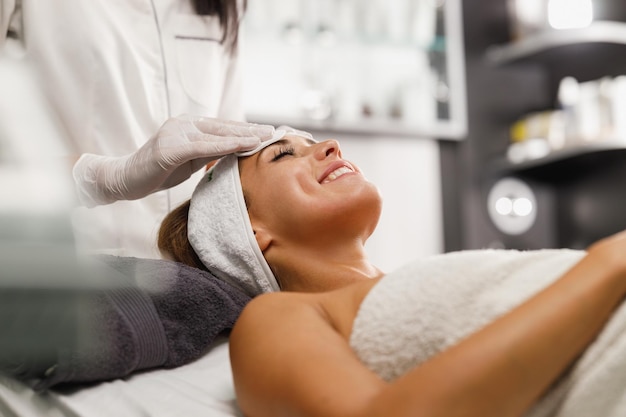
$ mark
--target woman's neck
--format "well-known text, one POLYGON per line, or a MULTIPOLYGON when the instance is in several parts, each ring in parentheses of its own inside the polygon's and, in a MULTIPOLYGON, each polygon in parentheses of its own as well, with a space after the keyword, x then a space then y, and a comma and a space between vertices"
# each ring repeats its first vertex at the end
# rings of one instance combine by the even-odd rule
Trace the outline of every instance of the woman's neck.
POLYGON ((289 247, 289 250, 282 251, 278 248, 270 262, 280 282, 282 289, 287 291, 310 292, 320 292, 334 290, 356 282, 380 277, 384 274, 369 261, 361 244, 335 246, 331 248, 315 249, 308 247, 289 247))

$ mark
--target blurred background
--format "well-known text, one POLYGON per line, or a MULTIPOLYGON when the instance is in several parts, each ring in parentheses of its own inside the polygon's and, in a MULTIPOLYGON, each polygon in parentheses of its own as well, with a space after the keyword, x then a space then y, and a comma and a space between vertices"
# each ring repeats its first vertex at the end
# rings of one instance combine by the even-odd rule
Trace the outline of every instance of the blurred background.
MULTIPOLYGON (((597 239, 625 228, 626 130, 626 4, 620 0, 472 0, 249 0, 243 35, 246 115, 249 121, 291 126, 310 131, 319 139, 337 138, 346 157, 356 163, 380 189, 385 201, 380 226, 367 247, 373 259, 385 271, 418 257, 463 249, 490 248, 534 249, 556 247, 584 248, 597 239)), ((55 142, 42 143, 33 154, 33 144, 10 143, 9 123, 0 123, 0 182, 5 197, 0 197, 0 234, 6 242, 15 242, 17 230, 27 239, 48 234, 67 240, 63 212, 74 203, 71 186, 48 164, 55 153, 55 142), (41 223, 59 227, 46 229, 33 224, 36 217, 61 220, 41 223)), ((23 106, 1 98, 3 121, 28 117, 25 122, 13 123, 38 138, 58 136, 61 143, 63 134, 38 96, 37 87, 26 82, 25 70, 1 65, 0 97, 23 94, 23 106)))
POLYGON ((338 137, 347 157, 357 163, 380 188, 384 198, 384 210, 379 228, 368 245, 375 262, 387 271, 419 256, 464 249, 489 248, 535 249, 557 247, 583 248, 600 238, 626 228, 624 181, 626 174, 626 4, 619 0, 404 0, 363 2, 354 0, 251 0, 246 25, 246 101, 248 118, 253 121, 289 124, 312 131, 319 138, 338 137))
POLYGON ((289 124, 312 132, 318 139, 335 138, 339 140, 345 157, 357 164, 380 189, 384 206, 379 227, 368 243, 368 250, 375 263, 385 270, 391 270, 419 256, 443 252, 444 248, 439 140, 463 140, 467 130, 461 1, 421 0, 368 1, 348 0, 299 0, 293 1, 263 0, 250 2, 245 26, 244 73, 244 89, 248 120, 273 124, 289 124))

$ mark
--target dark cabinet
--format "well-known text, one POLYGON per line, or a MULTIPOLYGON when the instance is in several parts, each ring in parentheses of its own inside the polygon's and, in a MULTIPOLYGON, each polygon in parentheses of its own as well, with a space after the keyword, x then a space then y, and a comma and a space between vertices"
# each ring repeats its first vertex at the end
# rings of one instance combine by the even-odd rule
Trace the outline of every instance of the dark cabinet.
POLYGON ((538 157, 514 163, 506 157, 509 144, 509 128, 524 114, 556 108, 558 85, 564 77, 571 76, 581 82, 626 74, 626 23, 614 21, 596 21, 584 29, 545 30, 515 42, 509 42, 507 14, 502 1, 481 0, 476 4, 464 3, 465 40, 468 92, 468 137, 464 143, 441 143, 446 250, 498 247, 525 249, 560 247, 583 248, 600 238, 626 228, 626 138, 622 135, 601 137, 544 153, 538 157), (526 192, 499 186, 502 179, 520 181, 532 191, 533 220, 525 230, 510 232, 493 219, 494 188, 501 193, 500 210, 503 216, 517 217, 512 208, 516 201, 525 203, 526 192))

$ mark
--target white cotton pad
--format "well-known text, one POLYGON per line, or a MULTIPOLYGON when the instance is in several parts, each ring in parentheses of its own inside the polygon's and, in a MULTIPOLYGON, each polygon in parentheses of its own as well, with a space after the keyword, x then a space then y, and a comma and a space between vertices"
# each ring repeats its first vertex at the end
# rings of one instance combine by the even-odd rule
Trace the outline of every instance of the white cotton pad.
POLYGON ((239 157, 243 157, 250 156, 259 152, 263 149, 282 139, 287 133, 287 131, 280 129, 276 129, 271 139, 263 142, 255 148, 251 150, 239 152, 236 152, 235 155, 239 157))
POLYGON ((303 138, 313 142, 317 142, 310 133, 303 131, 294 129, 287 126, 282 126, 276 129, 271 139, 264 141, 255 148, 251 150, 246 151, 236 152, 235 155, 239 157, 245 157, 253 155, 259 152, 265 148, 277 142, 282 139, 287 135, 291 136, 295 136, 303 138))

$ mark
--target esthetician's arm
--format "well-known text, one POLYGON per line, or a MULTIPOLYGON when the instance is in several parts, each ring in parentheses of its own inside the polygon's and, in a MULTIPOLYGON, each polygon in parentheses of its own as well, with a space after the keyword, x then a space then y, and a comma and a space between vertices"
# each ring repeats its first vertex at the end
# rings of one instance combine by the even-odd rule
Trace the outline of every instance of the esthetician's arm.
POLYGON ((87 207, 109 204, 119 200, 135 200, 146 196, 154 192, 167 189, 177 185, 189 178, 192 174, 219 157, 238 151, 252 149, 259 145, 262 140, 269 139, 275 130, 272 126, 186 115, 168 119, 153 137, 148 140, 141 148, 129 155, 114 157, 89 154, 83 154, 74 165, 72 173, 80 202, 87 207))
POLYGON ((331 318, 306 296, 277 293, 259 297, 246 308, 231 336, 231 355, 239 404, 248 417, 307 416, 332 417, 369 417, 378 416, 411 417, 428 416, 501 417, 521 415, 585 349, 602 328, 626 293, 626 267, 623 255, 626 250, 626 234, 622 233, 591 246, 587 256, 555 283, 514 310, 458 344, 388 385, 361 364, 345 340, 333 327, 331 318))

